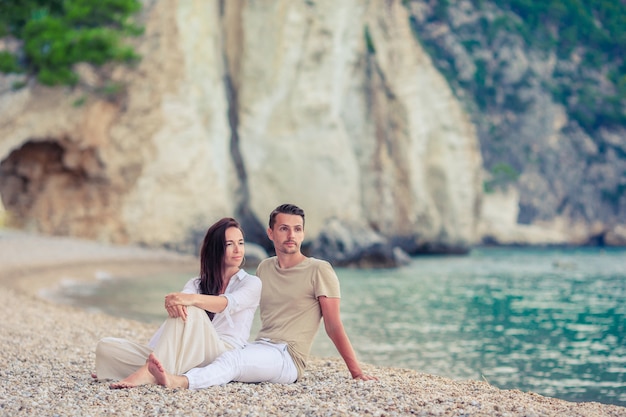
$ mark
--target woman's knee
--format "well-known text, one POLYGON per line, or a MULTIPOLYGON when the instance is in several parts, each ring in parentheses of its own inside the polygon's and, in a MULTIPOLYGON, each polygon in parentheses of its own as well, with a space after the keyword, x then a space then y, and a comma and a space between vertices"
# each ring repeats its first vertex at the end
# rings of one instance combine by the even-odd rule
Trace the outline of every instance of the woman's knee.
POLYGON ((96 355, 99 356, 104 355, 111 351, 113 347, 119 346, 121 339, 112 337, 106 337, 101 339, 97 342, 96 349, 96 355))
MULTIPOLYGON (((192 322, 197 323, 195 322, 200 322, 204 321, 211 322, 207 314, 206 310, 198 307, 192 306, 187 306, 187 316, 185 322, 186 324, 192 322)), ((179 318, 174 320, 181 320, 179 318)))

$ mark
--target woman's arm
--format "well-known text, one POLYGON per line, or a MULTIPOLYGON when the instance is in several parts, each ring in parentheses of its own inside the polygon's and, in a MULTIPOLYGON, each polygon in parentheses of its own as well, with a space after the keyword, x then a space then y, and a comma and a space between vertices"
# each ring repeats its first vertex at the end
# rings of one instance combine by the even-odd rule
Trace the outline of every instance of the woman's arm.
POLYGON ((261 281, 258 277, 251 275, 247 275, 242 279, 237 281, 224 295, 228 300, 228 304, 225 309, 227 314, 235 314, 241 311, 251 309, 255 309, 258 307, 260 299, 262 286, 261 281))
MULTIPOLYGON (((225 294, 219 296, 198 294, 197 280, 190 280, 181 292, 173 293, 166 295, 165 300, 165 307, 170 317, 181 317, 185 321, 187 313, 185 308, 191 305, 215 313, 220 313, 227 309, 227 314, 233 314, 239 311, 251 308, 255 309, 259 304, 262 284, 258 277, 251 275, 246 275, 242 280, 234 283, 234 290, 230 290, 225 294)), ((241 279, 236 276, 231 279, 241 279)))
POLYGON ((326 332, 346 364, 351 374, 354 379, 369 380, 377 380, 377 378, 363 373, 357 359, 353 348, 343 326, 340 316, 340 299, 322 296, 318 298, 320 304, 326 332))
POLYGON ((192 294, 177 292, 175 293, 171 293, 165 296, 165 306, 169 316, 174 318, 179 317, 183 318, 185 321, 187 314, 186 307, 190 306, 194 306, 213 313, 218 313, 223 311, 228 305, 228 300, 226 297, 220 296, 200 294, 192 294))

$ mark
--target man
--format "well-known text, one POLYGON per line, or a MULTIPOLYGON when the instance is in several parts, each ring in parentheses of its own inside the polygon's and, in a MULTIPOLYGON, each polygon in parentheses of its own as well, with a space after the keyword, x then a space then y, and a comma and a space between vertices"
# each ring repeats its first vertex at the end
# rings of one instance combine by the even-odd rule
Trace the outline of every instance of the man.
POLYGON ((340 291, 338 278, 328 262, 304 256, 301 251, 301 245, 304 239, 304 211, 295 205, 285 204, 276 208, 270 215, 267 233, 275 248, 276 255, 261 262, 256 273, 263 283, 260 306, 262 326, 256 341, 247 345, 242 349, 235 349, 224 353, 206 367, 192 369, 183 375, 172 375, 166 372, 155 355, 151 354, 148 360, 148 367, 158 384, 173 388, 199 389, 231 382, 259 382, 292 383, 302 376, 314 337, 323 318, 326 332, 342 357, 354 379, 371 380, 377 379, 363 373, 340 318, 340 291))

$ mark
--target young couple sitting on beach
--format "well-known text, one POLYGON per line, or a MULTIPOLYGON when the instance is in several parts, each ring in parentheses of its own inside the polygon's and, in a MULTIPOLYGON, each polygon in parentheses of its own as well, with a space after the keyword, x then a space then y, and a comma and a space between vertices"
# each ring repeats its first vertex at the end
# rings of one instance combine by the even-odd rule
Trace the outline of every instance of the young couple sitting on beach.
POLYGON ((304 211, 295 205, 284 204, 271 211, 267 233, 274 246, 277 255, 261 262, 254 277, 241 269, 245 252, 243 232, 238 222, 230 217, 222 219, 210 227, 205 236, 200 256, 200 276, 189 281, 181 292, 168 294, 165 298, 165 307, 169 317, 146 346, 123 339, 109 337, 99 341, 96 350, 96 378, 116 380, 110 388, 129 388, 149 384, 157 384, 172 388, 200 389, 233 381, 255 383, 260 382, 293 383, 302 376, 314 337, 323 317, 325 329, 354 379, 375 380, 373 376, 363 374, 340 318, 340 291, 338 279, 330 263, 302 255, 300 246, 304 239, 304 211), (262 327, 255 342, 248 342, 255 310, 259 304, 262 327))

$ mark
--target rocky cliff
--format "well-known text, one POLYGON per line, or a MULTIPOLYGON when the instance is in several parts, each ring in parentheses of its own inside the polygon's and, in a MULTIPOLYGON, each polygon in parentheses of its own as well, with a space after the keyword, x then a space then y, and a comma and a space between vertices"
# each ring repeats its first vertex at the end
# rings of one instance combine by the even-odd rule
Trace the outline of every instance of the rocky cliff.
POLYGON ((335 218, 367 227, 413 252, 424 249, 467 250, 477 239, 476 231, 481 195, 481 158, 474 128, 445 81, 412 34, 406 9, 399 2, 367 1, 276 2, 204 1, 166 1, 146 3, 141 18, 146 30, 135 46, 143 58, 137 67, 78 68, 82 82, 76 88, 45 88, 30 82, 23 88, 12 90, 18 76, 4 76, 0 104, 0 193, 11 224, 27 229, 103 240, 190 249, 209 224, 222 215, 240 216, 252 240, 262 241, 268 212, 282 202, 293 202, 306 209, 309 238, 314 238, 328 219, 335 218), (122 86, 107 97, 91 94, 110 85, 122 86))
MULTIPOLYGON (((404 2, 375 0, 246 2, 242 0, 216 1, 171 1, 146 2, 140 18, 146 33, 133 43, 142 60, 133 68, 110 65, 99 68, 79 66, 79 86, 46 88, 17 75, 0 76, 0 192, 8 224, 49 234, 71 235, 118 243, 130 242, 192 251, 209 224, 220 217, 234 215, 243 221, 249 240, 267 243, 263 231, 271 208, 290 201, 306 209, 308 238, 316 238, 330 218, 371 230, 409 252, 465 251, 485 236, 504 242, 579 242, 597 232, 590 222, 573 221, 566 210, 556 216, 514 216, 520 209, 526 213, 532 198, 555 198, 549 186, 543 194, 524 192, 547 184, 541 171, 526 171, 518 187, 507 194, 488 194, 483 206, 483 180, 484 128, 469 113, 415 35, 415 11, 404 2), (533 237, 524 228, 539 224, 550 226, 533 237), (574 235, 568 232, 572 224, 582 224, 574 235)), ((540 146, 553 147, 556 142, 574 140, 554 130, 540 146)), ((562 113, 549 113, 540 125, 557 126, 564 121, 562 113)), ((534 115, 545 114, 538 100, 534 115)))
MULTIPOLYGON (((562 22, 543 15, 542 20, 546 35, 542 43, 522 31, 529 23, 534 5, 529 1, 526 8, 506 6, 523 2, 505 2, 457 0, 446 2, 405 1, 415 34, 430 53, 436 65, 445 75, 476 127, 485 167, 485 190, 480 233, 486 241, 498 243, 554 243, 626 245, 626 129, 622 121, 626 119, 626 97, 619 98, 619 86, 611 82, 610 73, 618 71, 624 56, 609 53, 602 65, 592 65, 588 58, 594 54, 602 58, 603 51, 593 51, 581 40, 580 44, 559 49, 571 35, 576 11, 555 8, 554 13, 562 13, 562 22)), ((606 33, 611 27, 603 27, 598 14, 592 25, 606 33)), ((584 2, 587 11, 593 2, 584 2)))

